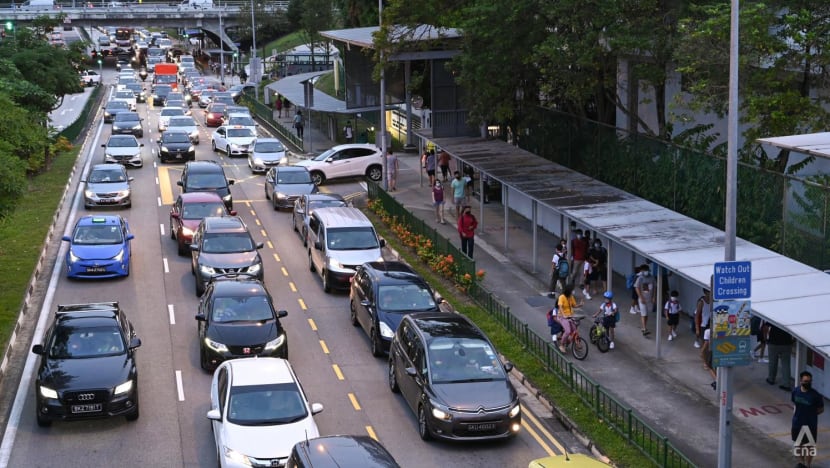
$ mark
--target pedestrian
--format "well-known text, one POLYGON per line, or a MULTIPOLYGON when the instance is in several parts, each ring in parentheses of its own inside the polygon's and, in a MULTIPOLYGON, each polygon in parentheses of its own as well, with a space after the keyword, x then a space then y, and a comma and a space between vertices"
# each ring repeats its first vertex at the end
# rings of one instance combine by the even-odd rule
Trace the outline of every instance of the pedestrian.
POLYGON ((794 443, 794 453, 801 459, 797 467, 811 467, 812 460, 816 453, 817 431, 818 416, 823 413, 824 409, 823 397, 819 392, 812 388, 812 374, 806 370, 799 374, 799 385, 792 390, 791 400, 794 405, 794 411, 792 419, 791 436, 794 443))
POLYGON ((655 295, 656 283, 650 272, 649 266, 645 264, 640 266, 640 273, 634 285, 638 298, 638 305, 640 314, 642 333, 644 337, 651 334, 647 327, 648 313, 654 308, 656 299, 655 295))
POLYGON ((443 182, 448 182, 450 160, 451 156, 445 149, 441 149, 441 151, 438 156, 438 164, 441 170, 443 182))
POLYGON ((429 178, 429 182, 430 186, 433 186, 435 181, 436 157, 434 150, 429 150, 426 156, 425 163, 424 167, 429 178))
POLYGON ((568 261, 565 255, 565 251, 563 246, 561 243, 556 245, 552 260, 552 266, 549 286, 550 288, 548 295, 550 297, 555 297, 557 289, 564 290, 564 287, 567 282, 568 270, 568 261))
POLYGON ((667 321, 667 325, 669 330, 668 341, 674 340, 677 336, 676 330, 679 322, 679 315, 683 308, 679 302, 679 292, 673 289, 670 294, 670 299, 665 303, 664 310, 664 315, 667 321))
POLYGON ((475 229, 477 228, 478 223, 476 218, 471 212, 471 207, 464 204, 461 215, 458 219, 458 230, 461 240, 462 252, 470 258, 473 258, 475 229))
POLYGON ((590 279, 590 283, 594 288, 595 291, 603 291, 608 289, 606 280, 607 272, 607 251, 602 245, 600 238, 595 238, 592 245, 588 253, 588 258, 592 263, 592 271, 590 279))
POLYGON ((563 329, 558 319, 558 309, 556 304, 546 313, 547 324, 550 329, 551 337, 553 343, 556 344, 559 334, 562 333, 563 329))
POLYGON ((792 351, 793 338, 789 333, 775 325, 770 324, 768 343, 769 352, 768 375, 766 381, 769 385, 773 385, 777 382, 779 360, 781 362, 782 378, 779 388, 786 390, 792 389, 789 384, 791 375, 790 363, 792 351))
POLYGON ((440 181, 436 181, 433 187, 432 192, 432 200, 435 211, 436 218, 436 222, 440 224, 446 224, 444 217, 444 188, 440 181))
POLYGON ((247 73, 244 68, 240 71, 239 76, 242 84, 243 82, 243 85, 246 81, 248 77, 247 73))
POLYGON ((593 265, 589 257, 583 264, 583 286, 582 293, 586 300, 591 300, 590 289, 590 279, 593 272, 592 268, 593 265))
POLYGON ((701 356, 703 363, 704 370, 707 371, 713 380, 710 384, 713 390, 717 390, 717 381, 716 383, 717 375, 712 364, 712 356, 710 336, 711 332, 710 328, 706 328, 703 333, 702 339, 701 356))
POLYGON ((293 127, 295 128, 297 136, 302 140, 304 132, 304 125, 303 116, 301 110, 297 110, 297 111, 293 119, 293 127))
MULTIPOLYGON (((584 278, 583 277, 585 260, 587 259, 588 244, 587 240, 583 238, 583 232, 580 228, 574 231, 575 235, 571 242, 570 254, 571 256, 571 264, 572 268, 568 282, 581 288, 583 287, 584 278)), ((586 296, 586 300, 591 298, 586 296)))
POLYGON ((396 191, 397 176, 399 169, 399 162, 397 156, 393 153, 391 149, 387 149, 387 168, 388 186, 391 191, 396 191))
POLYGON ((461 207, 464 202, 465 185, 462 179, 459 171, 454 171, 454 178, 451 183, 451 187, 453 192, 453 201, 455 208, 457 218, 460 218, 461 212, 461 207))
POLYGON ((758 363, 767 363, 770 361, 764 358, 769 330, 769 324, 764 320, 757 316, 751 318, 751 333, 756 336, 757 344, 753 351, 753 357, 758 359, 758 363))
POLYGON ((602 325, 607 331, 610 341, 609 348, 614 349, 615 326, 617 321, 618 307, 613 301, 613 293, 610 291, 606 291, 603 295, 605 300, 600 306, 599 311, 592 316, 596 318, 600 313, 602 316, 602 325))
POLYGON ((697 300, 694 318, 695 318, 695 327, 696 339, 694 345, 696 348, 700 348, 703 340, 703 334, 710 326, 712 315, 710 290, 707 288, 703 288, 703 295, 697 300))
POLYGON ((465 166, 463 180, 465 184, 465 202, 470 203, 474 190, 474 186, 473 182, 474 178, 474 169, 470 166, 465 166))
POLYGON ((276 96, 274 105, 276 110, 278 114, 278 118, 282 118, 283 102, 283 98, 278 93, 276 96))
POLYGON ((559 312, 558 318, 563 328, 562 338, 559 343, 561 353, 566 353, 566 347, 570 340, 570 336, 574 328, 571 318, 574 314, 574 309, 582 307, 583 303, 577 302, 573 294, 574 285, 570 284, 566 284, 562 293, 557 300, 557 304, 559 312))
POLYGON ((350 121, 349 119, 343 129, 344 137, 345 135, 345 140, 347 144, 353 143, 354 139, 354 130, 350 121))

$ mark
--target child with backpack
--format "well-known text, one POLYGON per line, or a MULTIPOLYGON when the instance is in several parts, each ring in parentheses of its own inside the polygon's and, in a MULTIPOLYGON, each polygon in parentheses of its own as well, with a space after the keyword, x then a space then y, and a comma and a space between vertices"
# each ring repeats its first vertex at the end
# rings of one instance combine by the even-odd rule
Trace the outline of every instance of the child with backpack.
POLYGON ((556 344, 559 335, 563 330, 562 326, 558 320, 558 311, 555 305, 546 313, 547 324, 550 328, 552 343, 556 344))
POLYGON ((607 331, 610 342, 609 348, 614 350, 614 342, 615 328, 618 317, 617 318, 619 312, 616 303, 613 302, 613 293, 610 291, 606 291, 603 295, 604 301, 600 306, 599 311, 592 316, 595 318, 602 313, 602 325, 607 331))
POLYGON ((667 320, 667 325, 669 329, 668 341, 674 340, 677 336, 676 330, 679 322, 679 315, 682 310, 682 307, 679 302, 679 292, 673 289, 670 294, 670 299, 665 303, 664 310, 664 314, 667 320))
POLYGON ((639 314, 639 297, 635 288, 635 284, 640 272, 640 266, 634 268, 634 271, 627 277, 626 282, 626 287, 631 293, 632 299, 632 303, 629 311, 631 315, 632 314, 639 314))
POLYGON ((552 267, 550 281, 550 291, 548 294, 549 297, 554 297, 557 291, 557 286, 561 292, 563 289, 570 271, 570 266, 563 246, 561 243, 556 246, 552 261, 552 267))

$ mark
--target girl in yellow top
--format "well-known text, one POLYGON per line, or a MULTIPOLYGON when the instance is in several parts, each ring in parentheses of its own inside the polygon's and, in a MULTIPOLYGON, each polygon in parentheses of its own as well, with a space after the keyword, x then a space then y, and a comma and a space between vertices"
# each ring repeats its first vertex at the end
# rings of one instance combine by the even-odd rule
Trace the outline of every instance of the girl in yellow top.
POLYGON ((572 284, 568 284, 563 288, 563 292, 559 297, 557 301, 558 312, 557 316, 563 328, 562 340, 560 340, 560 350, 564 353, 566 352, 565 347, 573 330, 571 322, 568 318, 573 316, 575 308, 583 307, 583 302, 577 302, 573 294, 573 290, 574 288, 572 284))

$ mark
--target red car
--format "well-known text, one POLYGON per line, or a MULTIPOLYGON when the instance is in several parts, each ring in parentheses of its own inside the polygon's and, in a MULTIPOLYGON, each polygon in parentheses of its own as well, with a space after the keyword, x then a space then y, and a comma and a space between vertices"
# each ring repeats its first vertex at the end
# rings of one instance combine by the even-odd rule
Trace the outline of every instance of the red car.
POLYGON ((205 111, 205 125, 211 127, 217 127, 223 125, 224 121, 224 114, 227 104, 221 103, 211 103, 205 111))
POLYGON ((236 215, 235 211, 228 211, 220 196, 212 192, 189 192, 180 194, 171 209, 169 222, 171 239, 176 240, 178 245, 178 254, 182 256, 189 255, 193 233, 198 227, 203 218, 210 216, 217 216, 236 215))

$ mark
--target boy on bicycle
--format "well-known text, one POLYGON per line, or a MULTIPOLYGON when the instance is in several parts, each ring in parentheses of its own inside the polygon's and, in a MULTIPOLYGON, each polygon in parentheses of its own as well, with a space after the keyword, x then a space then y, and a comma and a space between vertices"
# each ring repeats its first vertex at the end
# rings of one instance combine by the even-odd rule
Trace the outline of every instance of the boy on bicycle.
POLYGON ((616 322, 616 315, 618 311, 617 305, 612 301, 613 297, 613 293, 610 291, 606 291, 603 295, 605 299, 603 303, 601 304, 599 310, 592 316, 595 318, 602 313, 602 325, 607 331, 610 342, 609 349, 614 349, 614 333, 616 322))

